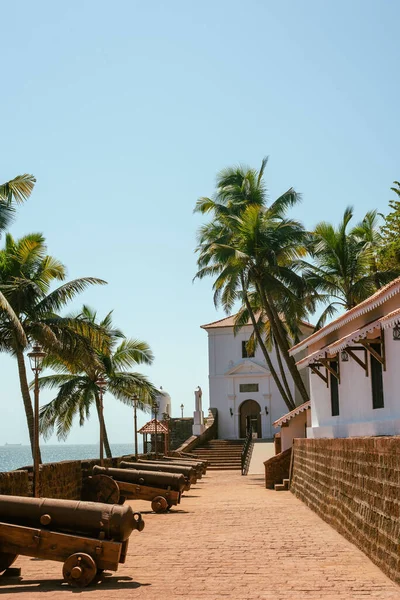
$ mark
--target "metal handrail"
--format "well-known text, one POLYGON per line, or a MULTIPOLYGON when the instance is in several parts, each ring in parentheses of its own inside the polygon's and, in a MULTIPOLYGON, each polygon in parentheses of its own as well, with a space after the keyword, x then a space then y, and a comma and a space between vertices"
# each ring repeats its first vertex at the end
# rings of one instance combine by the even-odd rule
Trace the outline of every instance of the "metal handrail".
POLYGON ((252 427, 249 427, 249 428, 243 448, 241 454, 241 473, 242 475, 246 475, 248 454, 251 447, 252 438, 252 434, 253 432, 252 427))

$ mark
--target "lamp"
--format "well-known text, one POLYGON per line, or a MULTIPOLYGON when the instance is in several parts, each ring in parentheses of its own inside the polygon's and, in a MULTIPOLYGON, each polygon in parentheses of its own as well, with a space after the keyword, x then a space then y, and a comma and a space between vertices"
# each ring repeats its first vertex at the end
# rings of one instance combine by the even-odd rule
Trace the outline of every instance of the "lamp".
POLYGON ((181 418, 183 418, 183 414, 184 406, 183 404, 180 405, 181 413, 181 418))
POLYGON ((269 413, 268 408, 269 407, 265 406, 265 414, 268 415, 269 413))
POLYGON ((400 326, 398 322, 394 327, 393 330, 393 340, 398 341, 400 341, 400 326))
POLYGON ((348 362, 349 360, 349 356, 346 350, 342 350, 341 353, 341 361, 344 362, 348 362))
POLYGON ((230 414, 231 418, 233 415, 233 411, 232 407, 229 408, 230 414))
POLYGON ((154 439, 155 449, 154 447, 155 452, 155 456, 156 460, 158 457, 158 451, 157 438, 158 434, 157 427, 158 426, 157 419, 158 412, 159 408, 159 404, 155 400, 152 407, 154 412, 154 439))
POLYGON ((134 435, 135 453, 135 457, 137 460, 138 456, 138 450, 137 429, 137 410, 138 396, 137 394, 133 394, 133 398, 134 418, 134 435))
POLYGON ((103 375, 99 375, 95 383, 98 388, 99 402, 100 429, 100 465, 104 467, 104 425, 103 404, 103 395, 105 391, 107 386, 107 382, 103 375))
POLYGON ((34 497, 40 497, 39 484, 39 464, 40 460, 39 453, 39 391, 38 376, 42 369, 42 364, 46 354, 39 344, 34 344, 32 350, 28 355, 32 371, 33 371, 35 375, 34 398, 34 450, 33 454, 34 470, 34 497))

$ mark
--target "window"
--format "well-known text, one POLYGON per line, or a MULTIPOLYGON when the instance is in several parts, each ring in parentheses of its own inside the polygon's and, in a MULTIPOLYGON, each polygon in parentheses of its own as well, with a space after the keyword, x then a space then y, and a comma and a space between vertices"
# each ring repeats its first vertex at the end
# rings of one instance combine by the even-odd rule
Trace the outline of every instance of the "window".
MULTIPOLYGON (((372 397, 373 409, 384 408, 383 384, 382 364, 370 353, 371 369, 371 377, 372 397)), ((380 344, 371 344, 371 348, 381 356, 381 348, 380 344)))
MULTIPOLYGON (((329 374, 330 380, 330 384, 331 406, 331 412, 332 416, 339 416, 339 389, 338 380, 336 376, 331 373, 329 374)), ((333 361, 330 361, 330 365, 332 369, 336 372, 338 372, 338 364, 337 360, 333 361)))
POLYGON ((259 384, 249 383, 247 384, 239 384, 239 391, 242 392, 258 392, 259 390, 259 384))
POLYGON ((244 341, 242 341, 242 358, 253 357, 254 357, 254 352, 250 353, 247 352, 246 343, 247 345, 248 340, 244 341))

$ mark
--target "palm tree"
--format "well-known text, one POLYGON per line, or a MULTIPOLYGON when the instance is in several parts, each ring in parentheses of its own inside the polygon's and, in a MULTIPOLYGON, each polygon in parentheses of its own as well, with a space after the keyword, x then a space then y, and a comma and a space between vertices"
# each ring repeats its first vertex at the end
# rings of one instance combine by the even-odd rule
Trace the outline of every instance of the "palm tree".
MULTIPOLYGON (((5 231, 14 218, 15 212, 15 204, 19 204, 28 199, 33 189, 36 179, 31 175, 25 174, 16 177, 14 179, 0 185, 0 234, 5 231)), ((25 335, 17 317, 4 295, 0 291, 0 311, 4 311, 8 314, 8 318, 13 322, 16 334, 22 344, 26 343, 25 335)))
MULTIPOLYGON (((100 375, 105 374, 107 379, 107 390, 122 402, 133 405, 133 398, 136 393, 140 398, 139 407, 143 409, 150 408, 157 391, 144 375, 130 370, 137 364, 152 364, 153 355, 149 346, 143 341, 127 339, 120 330, 113 327, 112 320, 112 311, 98 323, 99 327, 110 340, 106 348, 94 348, 98 361, 78 360, 68 361, 50 355, 44 363, 59 372, 57 374, 39 378, 40 388, 58 389, 57 396, 42 408, 40 414, 40 428, 45 437, 51 437, 55 427, 59 439, 66 439, 71 429, 74 417, 79 415, 79 423, 81 427, 90 414, 91 406, 96 405, 100 426, 103 424, 104 442, 107 457, 111 457, 111 450, 100 408, 99 390, 96 382, 100 375)), ((97 312, 84 305, 80 317, 92 324, 97 324, 97 312)))
POLYGON ((24 332, 24 340, 20 336, 14 320, 6 311, 0 312, 0 350, 11 354, 17 359, 21 393, 24 405, 32 449, 33 449, 33 412, 27 377, 24 352, 32 343, 37 342, 46 350, 63 356, 84 355, 91 353, 91 339, 98 336, 96 329, 83 320, 60 316, 58 312, 79 293, 94 284, 105 284, 102 280, 90 277, 82 278, 65 283, 51 292, 50 287, 53 280, 65 280, 65 267, 56 259, 46 254, 46 246, 42 234, 30 234, 18 240, 14 240, 11 235, 7 234, 4 249, 0 251, 0 291, 5 297, 18 321, 19 328, 24 332))
POLYGON ((378 288, 392 280, 398 273, 392 270, 379 270, 376 259, 376 254, 381 239, 377 224, 377 211, 368 212, 361 223, 349 230, 349 225, 353 215, 353 207, 346 207, 342 220, 337 227, 327 222, 319 222, 312 233, 310 248, 313 264, 304 263, 305 268, 303 274, 309 285, 318 291, 328 302, 317 324, 317 328, 323 326, 327 318, 332 316, 341 308, 347 310, 352 308, 374 293, 378 288))
POLYGON ((242 167, 224 170, 217 180, 217 191, 214 199, 200 198, 194 210, 203 214, 212 213, 213 220, 200 228, 198 238, 198 279, 208 275, 217 276, 214 285, 214 300, 216 304, 221 303, 228 313, 238 299, 244 304, 253 325, 255 335, 280 392, 290 410, 294 407, 293 398, 285 390, 273 368, 263 341, 256 317, 249 301, 249 295, 256 291, 263 312, 270 324, 276 346, 287 366, 296 386, 306 402, 308 395, 293 358, 289 356, 288 323, 297 324, 304 311, 305 283, 296 271, 298 258, 304 255, 305 232, 302 225, 285 217, 287 210, 299 201, 299 195, 291 188, 267 208, 266 189, 262 179, 266 164, 265 158, 259 171, 242 167))

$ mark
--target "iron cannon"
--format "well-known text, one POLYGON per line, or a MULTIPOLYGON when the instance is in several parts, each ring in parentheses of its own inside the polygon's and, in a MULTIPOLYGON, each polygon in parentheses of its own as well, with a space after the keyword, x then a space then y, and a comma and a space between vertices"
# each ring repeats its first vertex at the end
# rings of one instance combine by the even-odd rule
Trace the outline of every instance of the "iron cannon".
POLYGON ((125 562, 128 545, 128 539, 133 530, 143 531, 144 523, 140 513, 134 513, 130 506, 121 506, 88 502, 41 498, 32 498, 0 495, 0 572, 9 567, 20 554, 45 559, 63 562, 63 574, 66 581, 77 587, 84 587, 92 582, 104 569, 117 570, 119 564, 125 562))
POLYGON ((203 461, 199 461, 174 457, 165 456, 162 460, 166 463, 173 465, 190 466, 195 469, 197 478, 200 479, 202 475, 206 473, 207 465, 203 461))
POLYGON ((185 490, 187 492, 190 488, 190 484, 195 484, 197 480, 196 470, 194 468, 187 465, 180 465, 170 464, 163 461, 150 460, 146 461, 140 459, 136 462, 120 461, 120 468, 125 468, 139 470, 156 471, 170 473, 176 473, 184 475, 186 481, 185 490))
POLYGON ((89 489, 91 485, 98 490, 96 492, 98 498, 99 490, 102 486, 108 485, 105 480, 112 478, 118 486, 120 494, 120 503, 126 499, 140 499, 150 501, 154 511, 158 513, 167 511, 174 505, 180 504, 181 494, 185 486, 185 478, 182 474, 178 474, 140 470, 128 469, 107 468, 96 466, 93 469, 93 477, 89 479, 89 489))

